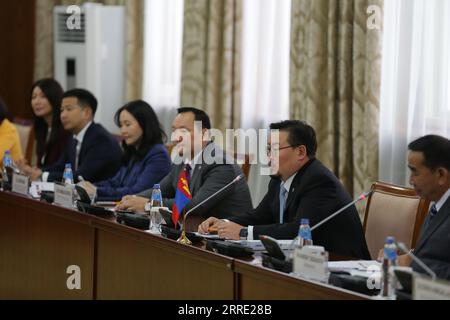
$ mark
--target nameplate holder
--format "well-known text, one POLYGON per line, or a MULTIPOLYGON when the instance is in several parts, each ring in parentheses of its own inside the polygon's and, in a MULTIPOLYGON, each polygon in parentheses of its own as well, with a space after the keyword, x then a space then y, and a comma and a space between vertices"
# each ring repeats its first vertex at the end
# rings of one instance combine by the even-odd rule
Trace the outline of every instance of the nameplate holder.
POLYGON ((55 190, 54 203, 61 206, 68 208, 73 208, 73 193, 74 191, 71 185, 65 185, 55 184, 54 189, 55 190))
POLYGON ((12 180, 12 192, 27 196, 28 196, 29 186, 29 177, 15 173, 13 173, 12 180))
POLYGON ((322 282, 327 282, 329 273, 328 272, 328 254, 323 247, 311 246, 305 246, 300 249, 296 248, 294 252, 293 267, 293 273, 301 277, 322 282))
POLYGON ((450 282, 443 280, 439 279, 434 281, 429 277, 421 275, 415 274, 413 277, 413 286, 412 291, 414 300, 450 300, 450 282))

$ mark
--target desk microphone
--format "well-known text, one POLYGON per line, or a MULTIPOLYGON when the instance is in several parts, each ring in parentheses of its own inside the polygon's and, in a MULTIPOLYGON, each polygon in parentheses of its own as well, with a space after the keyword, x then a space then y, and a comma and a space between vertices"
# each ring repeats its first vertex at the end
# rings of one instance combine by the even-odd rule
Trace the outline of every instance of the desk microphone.
POLYGON ((423 269, 431 276, 433 281, 436 280, 436 273, 432 270, 421 260, 409 250, 408 249, 404 243, 398 242, 396 244, 399 249, 406 254, 411 258, 423 269))
POLYGON ((351 206, 362 200, 364 200, 368 198, 371 193, 373 193, 373 190, 370 191, 365 193, 364 193, 355 200, 352 202, 346 205, 328 217, 318 223, 312 227, 311 226, 311 231, 313 231, 330 220, 332 219, 351 206))
POLYGON ((232 185, 236 183, 244 178, 243 174, 239 175, 229 183, 213 194, 205 199, 195 206, 186 212, 183 217, 182 234, 180 238, 177 241, 183 244, 187 244, 187 245, 191 244, 189 240, 186 236, 185 233, 185 223, 187 216, 205 203, 219 194, 225 190, 232 185))

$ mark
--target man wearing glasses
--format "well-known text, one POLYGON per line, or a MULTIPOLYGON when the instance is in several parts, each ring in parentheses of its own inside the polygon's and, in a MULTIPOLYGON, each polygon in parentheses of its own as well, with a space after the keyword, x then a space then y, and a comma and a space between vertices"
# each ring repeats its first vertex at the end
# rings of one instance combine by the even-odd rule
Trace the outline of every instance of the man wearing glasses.
MULTIPOLYGON (((315 156, 317 148, 316 134, 312 127, 301 121, 290 120, 279 123, 270 124, 271 134, 269 141, 268 151, 272 176, 267 193, 257 208, 243 215, 223 220, 215 218, 209 218, 199 226, 199 232, 206 233, 212 229, 217 229, 219 236, 229 239, 259 239, 259 235, 266 235, 279 239, 292 239, 297 236, 301 219, 308 218, 312 227, 352 200, 339 180, 315 156)), ((313 231, 312 238, 315 245, 324 246, 326 250, 333 253, 355 258, 370 259, 360 219, 354 205, 332 220, 313 231)))

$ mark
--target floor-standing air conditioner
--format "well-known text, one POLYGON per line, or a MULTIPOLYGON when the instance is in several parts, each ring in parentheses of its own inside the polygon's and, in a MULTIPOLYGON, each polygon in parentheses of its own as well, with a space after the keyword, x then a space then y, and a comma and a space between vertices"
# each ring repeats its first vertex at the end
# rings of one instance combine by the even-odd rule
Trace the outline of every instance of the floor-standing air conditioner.
POLYGON ((125 52, 125 10, 123 6, 106 6, 99 4, 88 3, 80 7, 78 12, 72 8, 57 5, 54 9, 54 67, 55 78, 67 90, 74 88, 83 88, 89 90, 97 97, 99 104, 95 119, 111 132, 118 132, 118 128, 115 126, 113 117, 117 109, 124 104, 125 52))

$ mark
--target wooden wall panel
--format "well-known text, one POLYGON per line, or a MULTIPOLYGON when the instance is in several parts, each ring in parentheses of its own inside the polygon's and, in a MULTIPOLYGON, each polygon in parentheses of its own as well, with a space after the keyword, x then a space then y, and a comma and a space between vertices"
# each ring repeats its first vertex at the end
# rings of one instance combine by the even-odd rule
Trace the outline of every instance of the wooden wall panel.
POLYGON ((31 119, 32 115, 29 98, 30 94, 30 88, 33 82, 34 65, 35 31, 35 8, 36 0, 28 0, 26 1, 0 1, 0 94, 8 105, 11 116, 31 119))

